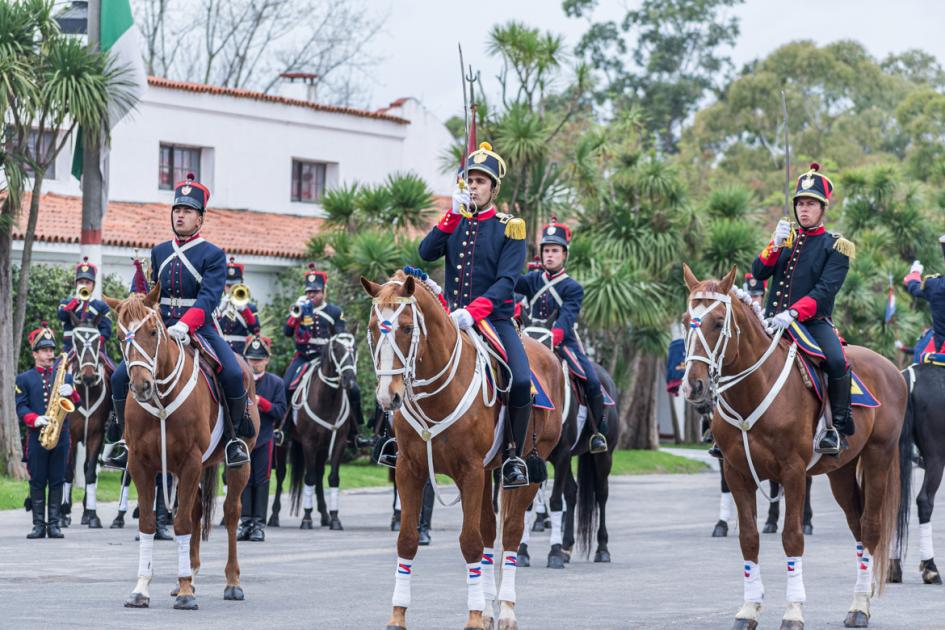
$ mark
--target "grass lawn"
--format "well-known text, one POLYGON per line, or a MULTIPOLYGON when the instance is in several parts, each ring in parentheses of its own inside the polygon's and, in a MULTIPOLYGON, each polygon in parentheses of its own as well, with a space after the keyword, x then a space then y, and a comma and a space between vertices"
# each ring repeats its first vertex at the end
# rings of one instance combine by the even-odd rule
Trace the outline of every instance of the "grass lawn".
MULTIPOLYGON (((616 451, 613 469, 614 475, 665 474, 685 474, 701 472, 707 469, 706 464, 659 451, 626 450, 628 451, 616 451)), ((365 457, 353 462, 342 465, 341 475, 341 489, 350 489, 385 486, 389 484, 387 468, 372 464, 365 457)), ((28 495, 27 482, 14 480, 0 476, 0 509, 22 509, 24 498, 28 495)), ((103 502, 113 502, 119 500, 121 473, 114 471, 101 471, 98 476, 97 499, 103 502)), ((74 501, 81 502, 82 490, 73 489, 74 501)), ((438 474, 438 484, 450 484, 449 478, 438 474)), ((133 483, 130 488, 130 499, 136 499, 136 492, 133 483)), ((275 486, 274 479, 269 488, 274 492, 275 486)))

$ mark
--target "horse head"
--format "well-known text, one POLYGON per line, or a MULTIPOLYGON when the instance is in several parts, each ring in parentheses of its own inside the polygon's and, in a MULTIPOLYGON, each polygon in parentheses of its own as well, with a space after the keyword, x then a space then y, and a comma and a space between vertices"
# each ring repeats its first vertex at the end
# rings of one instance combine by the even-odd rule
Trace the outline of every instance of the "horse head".
POLYGON ((160 296, 160 284, 156 284, 147 295, 133 294, 121 301, 105 297, 106 303, 117 312, 117 323, 120 333, 119 342, 129 377, 131 390, 136 400, 140 402, 150 401, 157 395, 156 380, 163 364, 167 350, 162 354, 162 342, 167 342, 168 336, 161 316, 156 307, 160 296))
POLYGON ((84 325, 75 312, 70 312, 70 318, 72 326, 72 336, 75 361, 81 382, 87 386, 92 386, 101 378, 100 363, 100 352, 102 340, 98 325, 103 315, 100 313, 96 315, 89 325, 84 325))
POLYGON ((332 336, 324 351, 325 356, 322 357, 322 366, 330 377, 340 377, 342 387, 346 390, 351 390, 356 383, 356 372, 357 368, 356 361, 355 336, 357 328, 353 327, 351 333, 340 333, 332 336))

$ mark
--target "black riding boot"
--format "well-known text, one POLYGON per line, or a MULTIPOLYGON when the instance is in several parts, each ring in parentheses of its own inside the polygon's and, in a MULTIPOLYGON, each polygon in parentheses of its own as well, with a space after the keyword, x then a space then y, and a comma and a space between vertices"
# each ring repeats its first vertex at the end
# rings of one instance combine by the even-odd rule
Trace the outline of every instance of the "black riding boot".
POLYGON ((514 445, 514 450, 508 449, 506 453, 506 459, 502 467, 502 483, 504 487, 509 488, 527 486, 529 482, 526 464, 522 457, 527 436, 527 428, 530 420, 531 408, 530 403, 520 407, 508 407, 509 417, 514 445))
POLYGON ((226 467, 237 467, 250 463, 250 457, 248 448, 242 437, 253 437, 255 433, 251 422, 246 419, 246 403, 247 397, 245 393, 241 396, 236 398, 227 398, 229 426, 226 433, 229 438, 225 448, 226 467))
POLYGON ((817 452, 829 455, 838 455, 846 446, 846 441, 842 436, 848 436, 853 435, 855 430, 850 403, 851 394, 850 390, 851 382, 850 372, 848 370, 845 375, 839 378, 828 378, 828 397, 830 401, 832 420, 834 429, 826 432, 816 448, 817 452))
POLYGON ((386 414, 384 414, 379 421, 384 423, 378 434, 374 439, 371 460, 378 464, 392 468, 396 468, 398 449, 397 444, 387 419, 386 414))
POLYGON ((107 467, 123 470, 127 468, 128 454, 127 446, 123 438, 124 422, 124 415, 126 399, 119 399, 113 398, 113 407, 116 419, 118 441, 113 446, 108 457, 103 459, 103 465, 107 467))
POLYGON ((173 537, 168 530, 168 524, 170 520, 168 510, 165 504, 163 490, 159 481, 156 488, 156 505, 155 509, 156 519, 156 523, 155 540, 172 540, 173 537))
POLYGON ((593 454, 608 452, 608 444, 605 435, 607 428, 606 418, 604 413, 603 397, 598 387, 598 392, 587 392, 588 404, 588 411, 592 424, 592 428, 594 431, 589 440, 589 452, 593 454))
POLYGON ((435 496, 432 484, 428 481, 424 487, 422 495, 422 502, 418 526, 419 538, 419 545, 426 546, 431 544, 430 529, 435 496))
POLYGON ((61 484, 54 488, 50 487, 47 506, 48 511, 47 528, 47 536, 50 538, 64 538, 60 528, 60 514, 63 491, 63 487, 61 484))
POLYGON ((46 538, 46 524, 44 519, 46 514, 45 488, 37 489, 30 487, 30 499, 31 509, 33 516, 33 529, 26 537, 30 539, 46 538))
POLYGON ((264 529, 266 521, 266 515, 268 504, 268 498, 269 482, 265 481, 254 487, 253 496, 252 514, 253 522, 253 529, 249 536, 249 540, 255 542, 261 542, 265 540, 265 534, 264 529))

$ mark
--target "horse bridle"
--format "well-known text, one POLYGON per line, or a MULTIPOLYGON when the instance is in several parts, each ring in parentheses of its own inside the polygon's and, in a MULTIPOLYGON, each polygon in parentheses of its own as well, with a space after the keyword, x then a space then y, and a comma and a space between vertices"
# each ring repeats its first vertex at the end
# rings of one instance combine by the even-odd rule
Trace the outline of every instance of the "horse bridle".
POLYGON ((706 363, 708 370, 709 392, 711 404, 714 408, 718 396, 721 392, 720 387, 722 369, 729 342, 732 336, 732 319, 731 296, 715 292, 705 292, 699 291, 690 296, 688 310, 690 321, 687 336, 684 381, 688 379, 689 371, 693 362, 706 363), (720 306, 724 308, 722 329, 712 348, 703 333, 702 324, 704 317, 720 306), (714 300, 708 306, 701 304, 693 306, 693 301, 714 300), (705 354, 695 354, 697 342, 705 354))
MULTIPOLYGON (((402 376, 406 384, 412 382, 416 375, 416 361, 421 333, 426 336, 426 330, 424 316, 418 307, 415 296, 400 296, 383 300, 376 298, 372 299, 372 308, 378 323, 379 337, 376 347, 369 329, 367 339, 375 371, 378 376, 402 376), (400 315, 405 309, 409 309, 411 318, 411 336, 410 343, 406 356, 396 342, 396 331, 400 328, 399 319, 400 315), (380 369, 380 354, 386 343, 390 346, 393 354, 401 363, 401 368, 380 369), (381 304, 391 304, 392 302, 398 305, 389 317, 385 317, 381 310, 381 304)), ((389 282, 402 285, 400 281, 389 282)))
POLYGON ((319 378, 328 385, 333 387, 337 387, 345 372, 349 371, 356 374, 356 362, 355 339, 353 335, 349 333, 339 333, 331 337, 327 346, 328 359, 332 364, 336 376, 332 377, 326 376, 319 365, 319 378), (334 347, 336 341, 345 349, 340 359, 335 356, 334 347))
POLYGON ((97 328, 87 327, 77 327, 73 329, 73 347, 75 351, 79 371, 88 366, 97 372, 101 379, 100 362, 100 356, 101 334, 97 328))

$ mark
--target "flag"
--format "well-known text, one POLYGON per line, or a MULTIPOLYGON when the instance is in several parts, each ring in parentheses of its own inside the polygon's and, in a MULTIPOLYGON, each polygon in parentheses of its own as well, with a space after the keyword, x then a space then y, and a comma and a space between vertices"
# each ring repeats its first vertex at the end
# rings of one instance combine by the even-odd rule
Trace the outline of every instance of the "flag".
MULTIPOLYGON (((108 54, 110 63, 117 69, 124 69, 123 81, 129 84, 127 88, 134 96, 133 102, 137 102, 143 95, 147 87, 147 76, 141 52, 138 30, 135 25, 129 0, 101 0, 100 27, 100 50, 108 54)), ((83 169, 82 132, 80 128, 76 133, 75 145, 72 166, 72 173, 77 179, 81 179, 83 169)), ((109 131, 130 111, 127 104, 112 103, 109 108, 109 131)), ((108 152, 102 150, 103 162, 108 152)))
POLYGON ((884 322, 887 326, 894 317, 896 313, 896 303, 894 286, 892 280, 892 276, 890 273, 889 280, 888 298, 885 313, 884 322))

